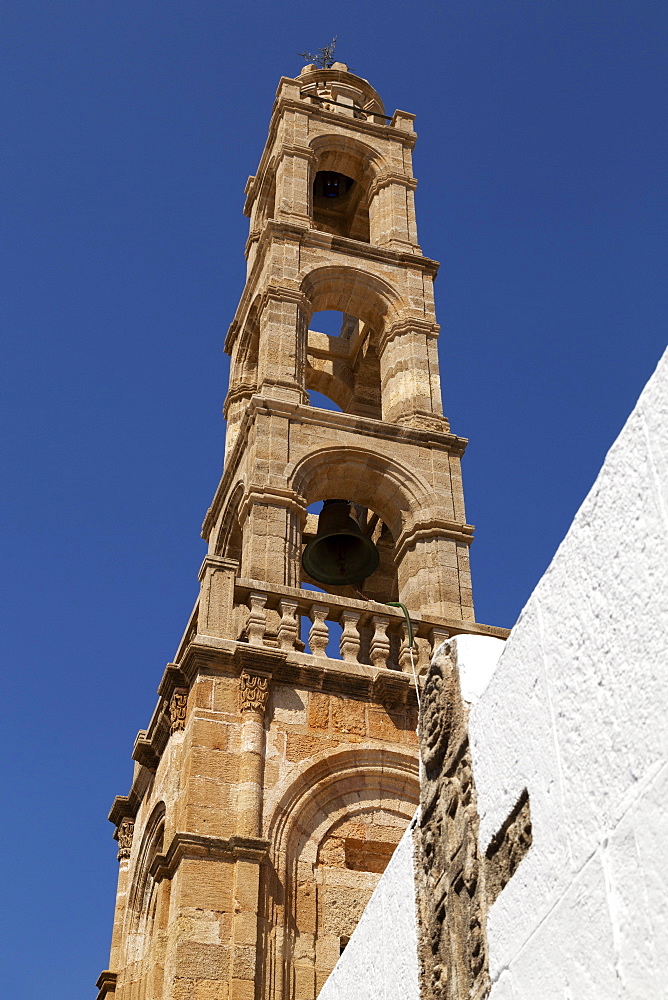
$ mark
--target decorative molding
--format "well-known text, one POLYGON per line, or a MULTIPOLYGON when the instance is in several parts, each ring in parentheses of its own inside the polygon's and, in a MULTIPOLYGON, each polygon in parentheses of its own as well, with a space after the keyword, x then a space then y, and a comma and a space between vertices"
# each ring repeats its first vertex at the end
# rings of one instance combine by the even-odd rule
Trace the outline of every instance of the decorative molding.
POLYGON ((117 829, 125 818, 135 818, 141 802, 141 798, 132 790, 128 796, 116 796, 113 802, 107 818, 117 829))
POLYGON ((395 549, 395 558, 399 563, 408 549, 419 541, 427 540, 438 537, 447 538, 470 546, 474 536, 474 526, 463 523, 451 522, 435 518, 428 521, 414 524, 406 528, 397 539, 395 549))
POLYGON ((381 189, 392 184, 398 184, 410 190, 416 190, 418 183, 416 178, 394 171, 384 171, 376 176, 372 181, 368 188, 367 192, 369 199, 373 198, 377 193, 381 189))
POLYGON ((146 732, 142 730, 138 734, 136 738, 132 753, 132 759, 152 772, 156 771, 160 758, 151 740, 147 738, 146 732))
POLYGON ((134 818, 129 817, 125 817, 121 822, 117 829, 115 837, 117 840, 119 849, 117 855, 118 861, 129 859, 131 852, 135 823, 134 818))
POLYGON ((259 504, 283 507, 299 516, 301 526, 305 521, 307 512, 305 500, 294 491, 286 488, 268 487, 253 484, 249 484, 239 505, 238 511, 239 523, 244 524, 253 505, 257 503, 259 504))
POLYGON ((188 688, 175 688, 172 693, 169 705, 170 735, 185 729, 188 697, 188 688))
POLYGON ((388 710, 392 711, 406 706, 410 691, 414 692, 409 675, 395 670, 384 670, 376 676, 373 686, 373 697, 388 710))
POLYGON ((243 671, 240 677, 240 705, 242 713, 252 711, 263 715, 266 709, 269 693, 269 679, 266 675, 254 674, 243 671))
POLYGON ((98 978, 96 985, 99 991, 97 1000, 105 1000, 106 997, 114 996, 117 983, 117 973, 105 969, 98 978))
POLYGON ((261 838, 234 835, 229 838, 221 838, 185 832, 175 832, 165 853, 156 855, 150 866, 150 873, 158 882, 164 878, 172 878, 184 858, 204 858, 208 860, 249 861, 261 864, 266 860, 270 842, 261 838))

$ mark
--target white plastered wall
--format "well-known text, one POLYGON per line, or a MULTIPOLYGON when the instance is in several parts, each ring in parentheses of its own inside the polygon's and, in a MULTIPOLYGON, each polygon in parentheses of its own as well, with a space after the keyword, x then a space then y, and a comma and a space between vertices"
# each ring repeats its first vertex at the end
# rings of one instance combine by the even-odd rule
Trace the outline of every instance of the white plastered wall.
MULTIPOLYGON (((668 997, 668 351, 611 450, 595 483, 504 647, 499 640, 460 635, 452 643, 463 698, 469 705, 472 760, 480 814, 480 847, 482 855, 526 786, 530 794, 533 845, 489 912, 487 924, 492 1000, 657 1000, 668 997)), ((320 1000, 418 999, 412 844, 407 834, 396 851, 343 956, 321 992, 320 1000)))
POLYGON ((470 730, 474 773, 480 813, 480 846, 483 852, 526 786, 529 791, 534 844, 489 912, 488 931, 492 1000, 602 1000, 668 997, 668 356, 663 359, 610 452, 591 491, 512 632, 493 677, 470 713, 470 730))

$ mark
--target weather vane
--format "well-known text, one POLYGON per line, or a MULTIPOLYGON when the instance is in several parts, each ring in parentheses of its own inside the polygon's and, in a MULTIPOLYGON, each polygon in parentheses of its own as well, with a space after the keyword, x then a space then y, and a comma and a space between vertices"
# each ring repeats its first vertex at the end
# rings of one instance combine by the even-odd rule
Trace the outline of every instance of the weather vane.
POLYGON ((334 61, 334 53, 338 36, 334 36, 331 42, 318 50, 317 54, 302 52, 297 54, 308 63, 313 63, 319 68, 330 68, 334 61))

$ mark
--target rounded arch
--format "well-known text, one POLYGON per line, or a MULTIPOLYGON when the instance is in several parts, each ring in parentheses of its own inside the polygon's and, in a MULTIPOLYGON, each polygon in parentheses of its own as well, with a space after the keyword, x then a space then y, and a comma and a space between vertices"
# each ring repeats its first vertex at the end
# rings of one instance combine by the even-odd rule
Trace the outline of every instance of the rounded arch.
POLYGON ((306 391, 314 390, 329 398, 344 412, 349 411, 353 397, 352 376, 349 369, 341 370, 344 366, 340 366, 334 371, 329 371, 323 367, 318 367, 307 363, 306 370, 306 391))
POLYGON ((145 825, 135 865, 133 880, 129 896, 129 906, 135 915, 135 919, 140 919, 142 914, 146 909, 146 897, 151 888, 152 880, 148 874, 154 857, 162 851, 166 809, 164 801, 159 801, 152 811, 145 825))
POLYGON ((403 304, 395 289, 388 283, 366 271, 348 266, 319 266, 307 272, 302 279, 301 289, 308 301, 311 315, 315 312, 326 310, 337 310, 355 317, 367 324, 379 335, 387 325, 399 319, 403 304))
POLYGON ((313 756, 294 769, 268 802, 265 836, 270 841, 273 864, 266 869, 262 907, 262 922, 267 934, 267 970, 273 970, 267 978, 265 996, 273 998, 294 998, 296 980, 311 982, 317 993, 317 983, 329 974, 335 963, 342 934, 349 935, 380 875, 368 873, 364 866, 346 865, 329 878, 330 862, 320 856, 320 848, 335 831, 347 825, 358 828, 361 817, 375 817, 379 822, 396 827, 397 840, 413 815, 419 799, 418 757, 403 749, 390 749, 368 742, 313 756))
MULTIPOLYGON (((322 823, 322 806, 325 801, 335 802, 340 799, 343 789, 353 781, 359 785, 365 776, 383 779, 396 790, 406 790, 417 806, 419 795, 418 756, 403 750, 390 749, 369 743, 360 743, 334 751, 323 751, 296 766, 267 800, 265 814, 268 818, 265 835, 271 842, 273 851, 278 855, 285 851, 292 834, 297 829, 302 836, 314 818, 322 823)), ((362 799, 357 792, 357 802, 362 799)))
POLYGON ((337 133, 324 133, 313 138, 309 144, 316 157, 315 171, 330 170, 339 172, 368 187, 369 182, 386 166, 385 160, 375 148, 355 138, 337 133))
POLYGON ((238 481, 234 487, 219 517, 213 544, 213 554, 240 562, 242 554, 242 535, 239 514, 239 510, 245 489, 243 481, 238 481))
POLYGON ((395 539, 399 538, 406 519, 427 506, 431 491, 428 484, 409 472, 398 463, 367 448, 347 446, 343 447, 325 447, 309 454, 296 465, 289 478, 289 485, 303 500, 306 505, 337 496, 353 501, 375 512, 387 525, 395 539))
POLYGON ((257 379, 259 352, 259 320, 260 296, 256 296, 248 311, 242 330, 237 342, 232 360, 230 386, 225 409, 229 408, 229 402, 237 391, 244 391, 250 393, 257 391, 257 379))

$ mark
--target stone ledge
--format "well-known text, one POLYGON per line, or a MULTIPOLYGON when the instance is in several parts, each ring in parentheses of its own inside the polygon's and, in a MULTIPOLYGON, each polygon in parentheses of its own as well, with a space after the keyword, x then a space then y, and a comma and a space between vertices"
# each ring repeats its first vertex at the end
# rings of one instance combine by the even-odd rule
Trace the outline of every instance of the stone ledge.
POLYGON ((250 861, 260 864, 266 860, 270 842, 261 838, 246 837, 239 835, 223 838, 185 832, 175 832, 166 853, 155 856, 150 868, 150 873, 158 882, 164 878, 172 878, 182 860, 186 858, 194 858, 218 861, 250 861))
POLYGON ((106 997, 115 995, 117 980, 117 974, 108 970, 104 970, 97 979, 96 986, 99 991, 97 996, 97 1000, 102 1000, 106 997))

